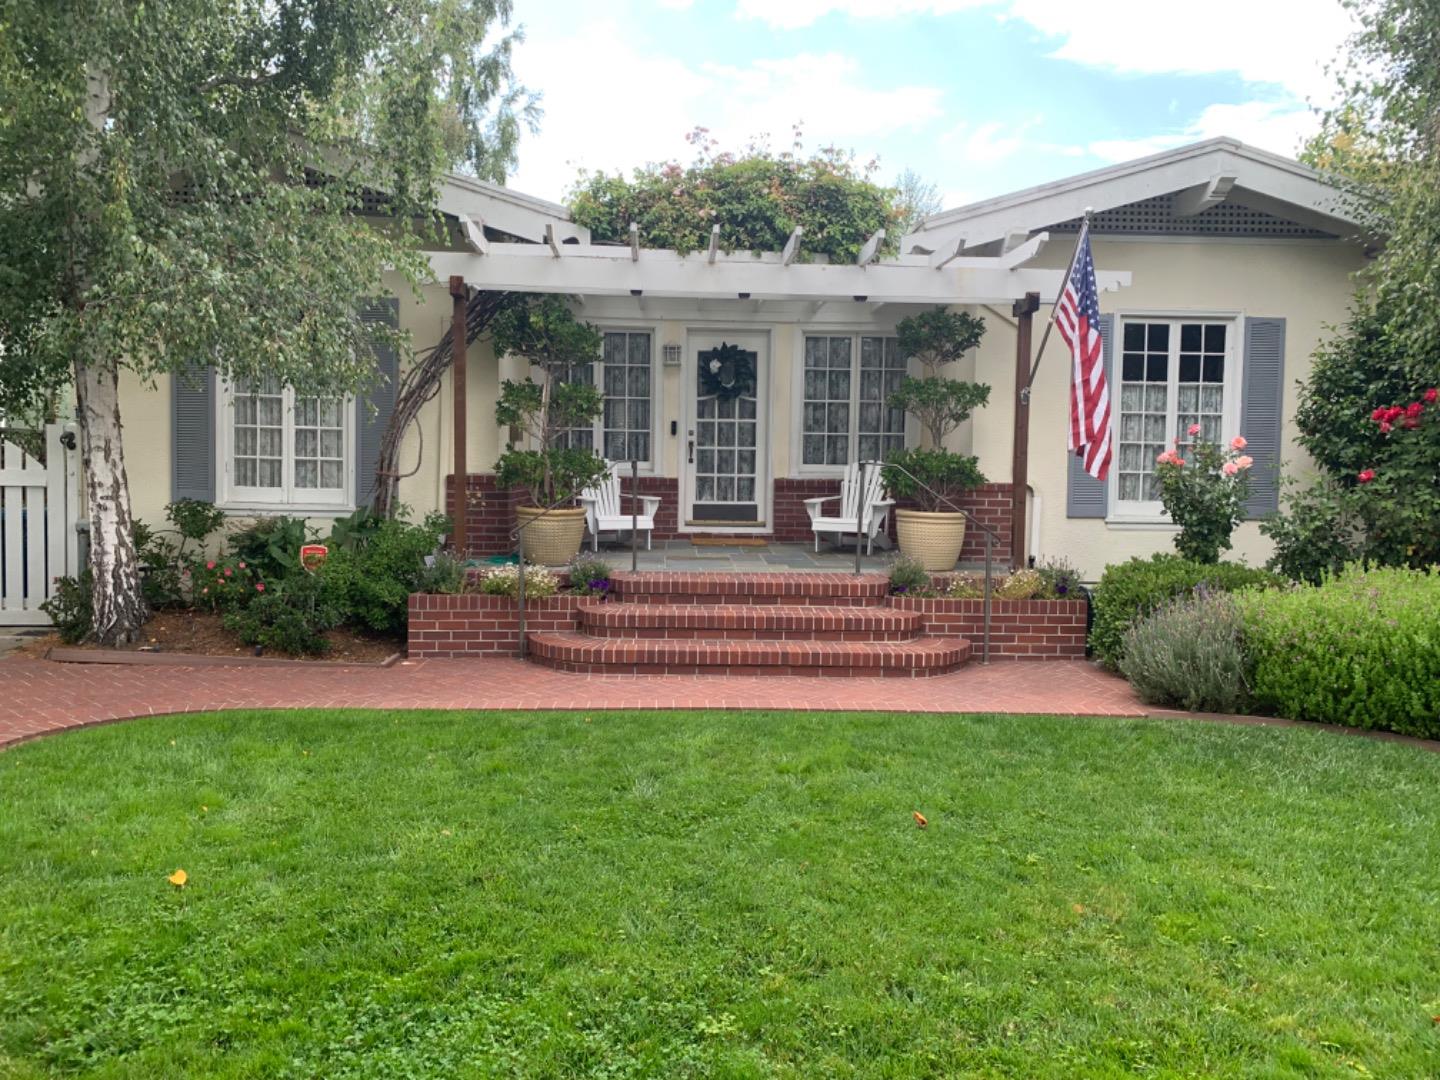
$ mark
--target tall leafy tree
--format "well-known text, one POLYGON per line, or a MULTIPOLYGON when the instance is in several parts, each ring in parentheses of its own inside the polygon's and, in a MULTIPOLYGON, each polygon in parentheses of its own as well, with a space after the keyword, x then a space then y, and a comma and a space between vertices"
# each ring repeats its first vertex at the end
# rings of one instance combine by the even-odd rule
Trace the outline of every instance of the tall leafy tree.
POLYGON ((169 0, 0 0, 0 353, 0 406, 10 418, 35 414, 58 385, 73 380, 89 501, 96 638, 108 644, 130 640, 145 617, 135 557, 118 388, 122 369, 146 381, 205 362, 237 382, 270 376, 310 394, 359 390, 372 377, 374 336, 356 317, 359 298, 380 292, 382 272, 394 267, 416 285, 428 274, 420 240, 437 226, 432 212, 442 172, 456 165, 498 181, 513 162, 520 130, 538 116, 535 101, 513 80, 509 58, 518 39, 507 0, 169 0))

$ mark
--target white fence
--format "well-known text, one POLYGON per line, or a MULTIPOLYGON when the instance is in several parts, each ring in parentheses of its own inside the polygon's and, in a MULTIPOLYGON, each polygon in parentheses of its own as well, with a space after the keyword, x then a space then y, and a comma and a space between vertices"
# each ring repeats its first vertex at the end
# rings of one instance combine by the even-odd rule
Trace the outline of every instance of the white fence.
POLYGON ((75 528, 79 504, 78 454, 72 449, 76 438, 74 425, 50 424, 41 432, 24 432, 25 441, 43 439, 44 459, 39 461, 14 440, 22 435, 0 427, 0 626, 39 626, 51 623, 39 606, 52 594, 54 579, 78 572, 78 546, 75 528))

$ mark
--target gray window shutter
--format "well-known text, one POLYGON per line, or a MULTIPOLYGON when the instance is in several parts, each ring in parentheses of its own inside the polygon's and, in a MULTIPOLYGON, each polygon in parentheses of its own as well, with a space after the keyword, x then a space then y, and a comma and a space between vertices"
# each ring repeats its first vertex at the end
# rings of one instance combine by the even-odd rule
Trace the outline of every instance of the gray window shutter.
MULTIPOLYGON (((1097 480, 1085 473, 1082 458, 1067 450, 1067 518, 1103 518, 1107 515, 1108 481, 1097 480)), ((1113 342, 1115 319, 1114 314, 1102 314, 1100 318, 1100 331, 1102 339, 1102 361, 1110 394, 1112 421, 1118 410, 1118 395, 1113 374, 1113 342)), ((1118 446, 1113 449, 1114 459, 1118 461, 1118 446)), ((1069 423, 1068 404, 1065 421, 1069 423)), ((1067 385, 1070 378, 1067 367, 1067 385)))
MULTIPOLYGON (((356 399, 356 505, 362 507, 370 503, 374 494, 378 461, 383 437, 393 412, 398 378, 398 359, 393 345, 376 345, 377 374, 368 391, 356 399)), ((361 310, 361 321, 381 323, 397 329, 399 325, 399 298, 385 297, 366 301, 361 310)))
POLYGON ((1245 323, 1240 433, 1247 441, 1246 453, 1254 459, 1249 478, 1250 486, 1246 509, 1250 519, 1263 517, 1278 510, 1284 382, 1285 324, 1284 318, 1246 318, 1245 323))
POLYGON ((213 366, 196 364, 185 372, 172 374, 172 499, 190 498, 211 502, 215 499, 216 444, 215 439, 215 398, 217 383, 213 366))

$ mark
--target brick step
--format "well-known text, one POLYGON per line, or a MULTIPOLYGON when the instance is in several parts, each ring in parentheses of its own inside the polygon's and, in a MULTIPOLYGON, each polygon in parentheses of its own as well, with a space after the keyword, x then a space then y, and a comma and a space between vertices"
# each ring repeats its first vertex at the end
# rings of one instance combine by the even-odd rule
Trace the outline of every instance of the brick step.
POLYGON ((640 675, 656 674, 762 676, 871 676, 914 677, 944 674, 962 666, 970 658, 971 642, 958 638, 925 638, 903 642, 803 641, 694 639, 677 641, 642 638, 604 638, 575 633, 534 633, 526 635, 531 659, 563 671, 591 674, 640 675))
POLYGON ((623 601, 647 604, 747 604, 867 605, 881 603, 889 592, 888 576, 878 573, 849 574, 834 572, 733 573, 714 572, 617 572, 612 577, 612 596, 623 601))
POLYGON ((923 621, 919 613, 877 606, 789 604, 679 604, 609 603, 586 601, 578 606, 582 633, 599 637, 621 638, 759 640, 798 640, 867 642, 915 640, 923 621))

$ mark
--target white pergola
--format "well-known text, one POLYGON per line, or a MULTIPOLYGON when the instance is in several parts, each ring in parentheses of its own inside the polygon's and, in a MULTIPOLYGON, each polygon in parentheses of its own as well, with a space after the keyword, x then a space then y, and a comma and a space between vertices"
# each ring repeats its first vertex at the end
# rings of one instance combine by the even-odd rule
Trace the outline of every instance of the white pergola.
MULTIPOLYGON (((543 243, 496 242, 485 237, 484 222, 463 214, 459 220, 467 251, 432 252, 429 257, 433 273, 442 280, 459 278, 472 289, 660 299, 835 302, 861 300, 869 303, 982 305, 1008 303, 1037 292, 1043 305, 1053 303, 1061 286, 1062 270, 1028 267, 1050 238, 1044 232, 996 256, 965 255, 963 239, 938 252, 876 259, 884 232, 871 236, 853 265, 801 260, 804 234, 797 227, 782 252, 722 252, 718 225, 706 250, 682 254, 672 250, 640 247, 638 228, 631 225, 629 244, 597 245, 580 238, 562 239, 555 225, 545 225, 543 243)), ((1099 271, 1096 282, 1101 291, 1113 291, 1131 284, 1129 271, 1099 271)))

